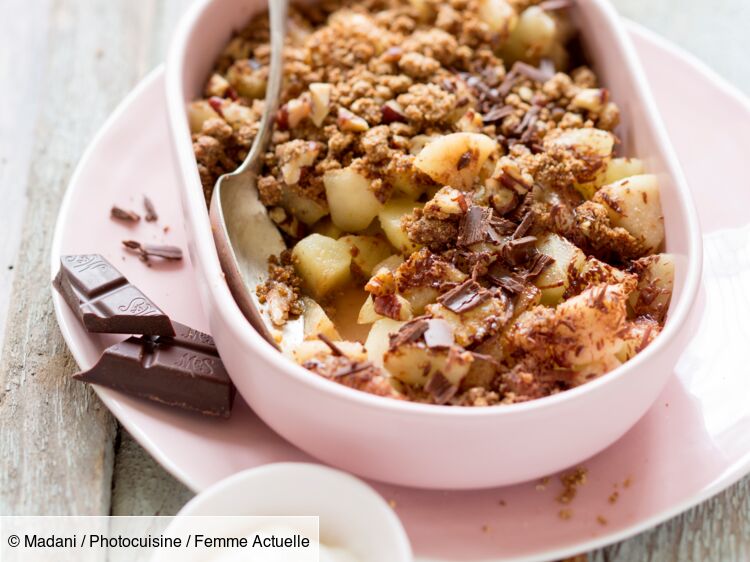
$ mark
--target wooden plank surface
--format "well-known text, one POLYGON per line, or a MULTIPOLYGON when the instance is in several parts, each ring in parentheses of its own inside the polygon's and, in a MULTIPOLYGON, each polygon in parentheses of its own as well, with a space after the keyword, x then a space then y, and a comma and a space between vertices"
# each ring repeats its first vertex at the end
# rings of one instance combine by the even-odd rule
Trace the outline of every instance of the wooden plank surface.
MULTIPOLYGON (((0 361, 0 514, 65 514, 170 515, 177 511, 193 494, 169 475, 114 421, 91 391, 67 381, 75 366, 56 327, 49 296, 47 253, 60 200, 75 165, 87 143, 117 102, 152 68, 163 60, 170 31, 191 0, 4 0, 16 17, 10 18, 0 39, 0 78, 15 87, 0 89, 0 185, 4 198, 0 213, 5 235, 0 246, 0 320, 0 342, 5 334, 0 361)), ((709 561, 750 560, 750 477, 702 505, 646 533, 588 555, 591 562, 665 561, 709 561)), ((670 38, 711 64, 716 70, 750 93, 750 67, 745 60, 750 44, 745 27, 750 21, 750 4, 745 0, 662 0, 612 0, 619 11, 670 38)))

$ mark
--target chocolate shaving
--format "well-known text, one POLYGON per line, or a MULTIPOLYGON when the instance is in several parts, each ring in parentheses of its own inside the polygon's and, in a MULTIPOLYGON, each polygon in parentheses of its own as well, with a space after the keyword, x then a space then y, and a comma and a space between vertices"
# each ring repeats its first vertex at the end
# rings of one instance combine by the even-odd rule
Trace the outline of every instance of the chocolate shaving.
POLYGON ((143 200, 144 206, 146 210, 145 220, 148 222, 154 222, 158 220, 158 214, 153 203, 148 196, 144 196, 143 200))
POLYGON ((523 218, 521 222, 514 231, 512 235, 512 239, 516 240, 525 236, 533 225, 534 221, 534 216, 532 212, 528 212, 523 218))
POLYGON ((502 217, 493 217, 490 221, 490 225, 494 231, 498 234, 502 236, 509 236, 515 232, 517 227, 515 222, 509 220, 502 217))
POLYGON ((516 239, 512 239, 504 243, 500 250, 501 257, 506 261, 514 265, 518 265, 527 259, 531 250, 537 239, 535 236, 526 236, 516 239))
POLYGON ((412 320, 403 325, 397 333, 390 335, 389 344, 390 349, 393 349, 401 345, 417 341, 425 332, 428 328, 428 323, 424 317, 420 317, 412 320))
POLYGON ((126 210, 116 206, 112 206, 110 216, 112 218, 130 222, 136 222, 140 221, 140 216, 136 213, 132 211, 126 210))
POLYGON ((555 262, 555 259, 543 253, 536 253, 533 257, 527 272, 525 272, 524 277, 528 280, 532 280, 539 276, 548 266, 555 262))
POLYGON ((505 105, 503 106, 498 106, 490 110, 487 114, 483 116, 483 124, 489 124, 496 123, 500 121, 506 117, 514 113, 514 107, 509 105, 505 105))
POLYGON ((445 404, 456 394, 458 387, 450 382, 442 373, 438 371, 433 375, 425 385, 424 390, 430 393, 437 404, 445 404))
POLYGON ((474 280, 469 279, 437 298, 437 302, 441 304, 453 312, 458 314, 472 309, 478 306, 491 297, 490 292, 485 289, 474 280))
POLYGON ((533 126, 537 119, 537 116, 541 109, 537 106, 534 106, 527 110, 520 122, 513 131, 514 134, 519 135, 523 138, 531 128, 533 130, 533 126))
POLYGON ((511 91, 520 78, 519 73, 515 70, 515 66, 508 72, 500 85, 497 89, 497 94, 500 100, 504 99, 511 91))
POLYGON ((467 150, 460 156, 456 166, 457 172, 467 167, 471 163, 472 159, 472 150, 467 150))
POLYGON ((125 247, 139 254, 140 259, 145 262, 151 257, 157 257, 169 260, 181 260, 183 256, 182 250, 178 247, 167 245, 143 244, 133 240, 123 240, 122 242, 125 247))
POLYGON ((446 321, 442 319, 432 319, 425 321, 429 324, 424 334, 424 340, 428 347, 433 348, 447 348, 452 346, 455 342, 453 330, 450 324, 446 321))
POLYGON ((318 333, 318 338, 329 347, 334 356, 342 356, 346 355, 343 352, 329 337, 322 333, 318 333))
POLYGON ((519 294, 523 292, 525 288, 524 278, 513 273, 507 272, 502 273, 490 271, 488 274, 490 281, 497 286, 512 294, 519 294))
POLYGON ((479 206, 471 206, 461 219, 458 232, 457 245, 460 247, 467 247, 480 242, 484 241, 487 233, 492 215, 491 209, 479 206))
POLYGON ((543 83, 553 77, 554 71, 550 72, 548 67, 542 67, 538 68, 526 63, 520 61, 515 63, 510 71, 526 78, 539 83, 543 83))
POLYGON ((369 361, 361 362, 354 361, 349 365, 341 368, 333 372, 330 376, 332 378, 337 378, 358 373, 359 372, 372 368, 373 364, 369 361))

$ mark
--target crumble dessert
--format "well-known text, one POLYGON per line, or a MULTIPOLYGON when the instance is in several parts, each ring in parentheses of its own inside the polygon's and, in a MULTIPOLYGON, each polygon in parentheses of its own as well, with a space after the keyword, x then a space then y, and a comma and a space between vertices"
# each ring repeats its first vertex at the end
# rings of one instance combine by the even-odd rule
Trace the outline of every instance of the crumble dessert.
MULTIPOLYGON (((302 313, 307 340, 292 352, 294 360, 322 377, 381 396, 435 404, 485 406, 527 401, 570 389, 614 369, 649 345, 662 329, 672 290, 674 260, 663 252, 664 228, 656 176, 645 173, 642 160, 615 156, 619 109, 583 61, 563 0, 337 0, 292 9, 289 21, 282 100, 258 184, 262 201, 291 249, 270 264, 270 279, 257 289, 277 326, 302 313), (350 337, 339 321, 343 291, 362 290, 358 323, 368 329, 366 337, 350 337)), ((233 170, 246 156, 260 124, 270 54, 267 16, 259 15, 229 41, 206 84, 204 97, 188 107, 196 159, 207 201, 219 175, 233 170)))

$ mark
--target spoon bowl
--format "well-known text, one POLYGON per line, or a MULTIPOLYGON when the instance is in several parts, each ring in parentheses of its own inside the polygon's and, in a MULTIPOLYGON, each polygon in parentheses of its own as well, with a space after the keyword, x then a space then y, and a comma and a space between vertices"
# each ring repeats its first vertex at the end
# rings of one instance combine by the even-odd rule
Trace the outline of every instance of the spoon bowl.
POLYGON ((209 214, 214 238, 220 262, 229 288, 241 311, 259 333, 274 346, 279 347, 280 342, 290 345, 302 338, 302 319, 287 321, 282 329, 276 328, 256 294, 256 287, 268 279, 269 257, 279 254, 287 248, 284 241, 260 200, 257 185, 257 178, 262 158, 272 131, 278 106, 283 75, 283 51, 288 4, 288 0, 277 0, 269 3, 272 54, 263 114, 259 130, 243 163, 233 172, 221 176, 217 181, 211 198, 209 214))

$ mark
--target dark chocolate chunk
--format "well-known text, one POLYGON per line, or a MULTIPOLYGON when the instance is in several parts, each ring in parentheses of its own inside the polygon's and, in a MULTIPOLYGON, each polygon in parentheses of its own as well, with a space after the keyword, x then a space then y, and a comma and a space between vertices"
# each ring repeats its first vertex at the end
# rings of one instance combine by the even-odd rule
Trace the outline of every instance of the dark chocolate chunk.
POLYGON ((146 210, 145 220, 148 222, 153 222, 158 220, 158 214, 153 203, 148 196, 144 196, 143 200, 144 206, 146 210))
POLYGON ((473 309, 492 297, 489 291, 488 291, 472 279, 469 279, 437 298, 437 302, 441 304, 453 312, 458 314, 473 309))
POLYGON ((500 249, 500 255, 506 262, 516 266, 520 265, 531 257, 537 238, 534 236, 525 236, 520 238, 510 240, 504 243, 500 249))
POLYGON ((527 270, 524 274, 524 277, 528 280, 532 280, 539 276, 548 266, 554 263, 555 259, 550 256, 539 252, 533 256, 527 270))
POLYGON ((432 395, 437 404, 445 404, 456 394, 458 387, 450 382, 442 373, 438 371, 429 379, 424 388, 428 392, 432 395))
POLYGON ((394 349, 402 344, 414 342, 420 339, 427 329, 428 327, 428 323, 424 317, 418 317, 401 326, 400 330, 394 334, 391 334, 389 341, 389 345, 390 349, 394 349))
POLYGON ((145 244, 132 240, 125 240, 121 243, 127 248, 139 254, 140 260, 147 261, 151 257, 157 257, 169 260, 181 260, 183 256, 181 249, 175 246, 167 245, 145 244))
POLYGON ((126 210, 116 206, 112 206, 110 214, 111 218, 112 218, 129 222, 136 222, 140 221, 140 216, 136 213, 132 211, 126 210))
POLYGON ((511 294, 519 294, 523 292, 525 288, 525 281, 523 277, 514 273, 493 268, 488 273, 489 279, 494 285, 503 289, 511 294))
POLYGON ((72 376, 78 380, 114 389, 131 395, 209 415, 229 417, 236 391, 221 360, 212 338, 206 334, 175 322, 176 335, 172 337, 158 336, 131 337, 106 349, 95 366, 89 370, 72 376))
POLYGON ((496 123, 500 121, 506 117, 514 113, 514 107, 509 105, 495 107, 483 116, 483 124, 489 124, 496 123))
POLYGON ((458 247, 466 247, 484 241, 487 234, 492 213, 491 209, 479 206, 471 206, 460 221, 457 242, 458 247))
POLYGON ((61 257, 61 267, 53 283, 55 287, 78 317, 89 332, 101 333, 136 334, 170 336, 174 335, 174 330, 168 317, 149 299, 137 288, 131 284, 119 271, 99 254, 65 256, 61 257))
POLYGON ((512 235, 512 239, 519 239, 525 236, 533 225, 534 221, 534 217, 533 213, 529 212, 523 218, 521 222, 515 230, 512 235))

